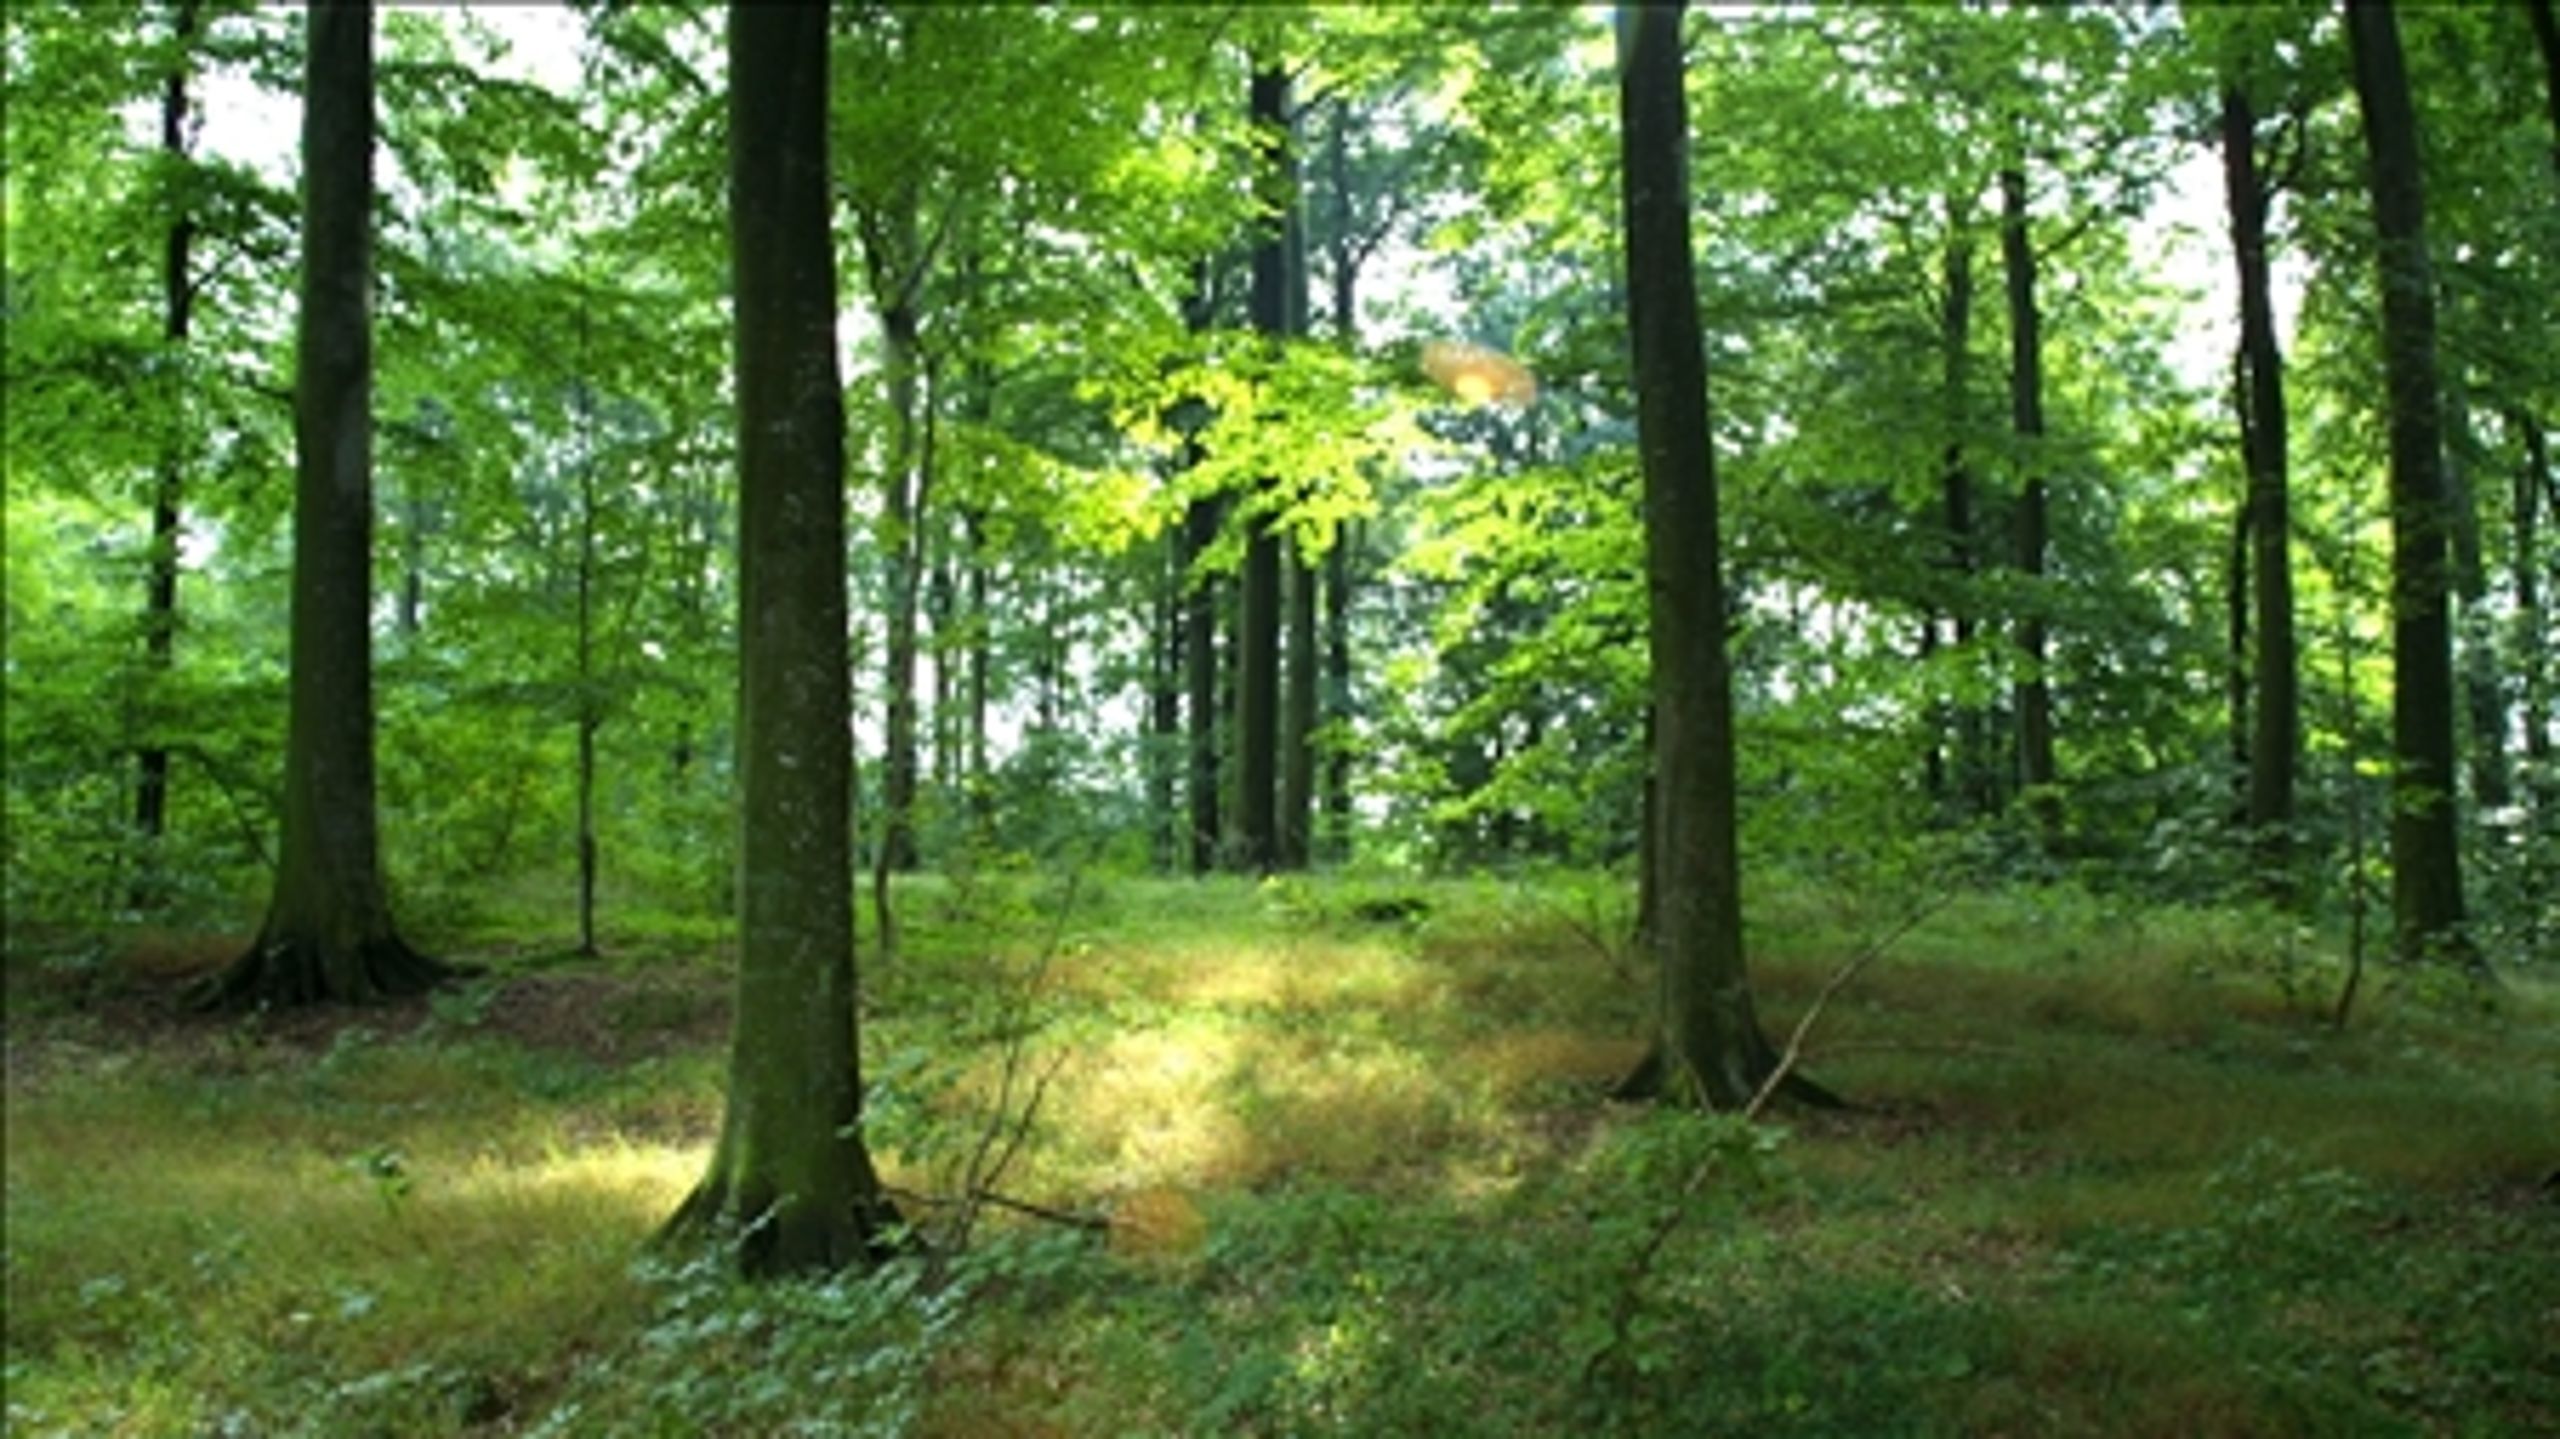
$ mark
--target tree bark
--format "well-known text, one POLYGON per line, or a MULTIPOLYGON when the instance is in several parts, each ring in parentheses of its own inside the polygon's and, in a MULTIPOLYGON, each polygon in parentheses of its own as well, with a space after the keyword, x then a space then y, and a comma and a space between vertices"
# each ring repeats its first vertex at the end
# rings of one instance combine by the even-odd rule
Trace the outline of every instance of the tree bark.
MULTIPOLYGON (((1241 578, 1237 684, 1237 861, 1246 869, 1268 872, 1282 861, 1279 813, 1281 542, 1270 517, 1248 515, 1249 533, 1241 578)), ((1291 167, 1288 150, 1288 77, 1280 70, 1264 67, 1252 75, 1250 113, 1264 149, 1259 174, 1266 212, 1253 256, 1252 307, 1255 330, 1276 344, 1288 327, 1288 268, 1285 216, 1291 167)))
MULTIPOLYGON (((173 668, 184 486, 183 444, 173 423, 164 447, 153 497, 151 543, 147 564, 144 628, 147 666, 155 676, 164 676, 173 668)), ((190 104, 187 85, 197 31, 197 0, 177 0, 171 11, 173 61, 162 96, 162 150, 172 168, 184 168, 191 158, 187 127, 190 104)), ((163 262, 163 336, 174 350, 189 340, 195 291, 190 272, 195 222, 191 211, 182 207, 165 232, 163 262)), ((155 735, 146 739, 138 754, 136 828, 148 847, 165 835, 170 767, 170 748, 155 735)), ((147 881, 134 886, 135 908, 147 908, 159 902, 158 885, 147 881)), ((159 724, 156 705, 151 726, 159 724)))
POLYGON ((296 475, 285 784, 276 886, 257 940, 200 997, 214 1005, 299 1005, 325 1001, 364 1002, 431 989, 454 971, 411 950, 396 931, 379 860, 371 673, 372 475, 370 304, 374 64, 369 0, 316 4, 308 12, 304 158, 303 266, 296 362, 296 475))
POLYGON ((1617 25, 1626 275, 1644 497, 1653 689, 1655 945, 1661 984, 1656 1066, 1662 1073, 1661 1093, 1675 1100, 1735 1110, 1750 1102, 1776 1062, 1756 1016, 1743 942, 1733 721, 1716 488, 1703 349, 1690 242, 1681 4, 1620 7, 1617 25))
POLYGON ((2551 159, 2556 178, 2560 176, 2560 19, 2555 19, 2554 0, 2524 0, 2544 70, 2546 102, 2553 135, 2551 159))
POLYGON ((884 795, 880 874, 912 872, 918 864, 913 818, 919 778, 917 701, 918 611, 924 556, 923 536, 926 469, 930 445, 929 388, 923 384, 919 318, 913 296, 900 294, 882 307, 881 313, 896 441, 885 480, 881 531, 888 562, 889 611, 885 639, 886 717, 882 774, 884 795))
POLYGON ((1211 873, 1218 867, 1221 836, 1221 779, 1219 759, 1219 578, 1199 565, 1223 526, 1223 505, 1214 498, 1202 498, 1188 503, 1182 534, 1187 581, 1183 617, 1184 682, 1188 735, 1189 866, 1194 875, 1211 873))
POLYGON ((740 955, 728 1098, 720 1138, 705 1177, 668 1223, 670 1235, 716 1234, 750 1276, 832 1269, 881 1258, 894 1218, 863 1142, 852 905, 852 768, 847 633, 843 414, 835 351, 836 286, 829 230, 827 100, 829 37, 825 6, 738 3, 730 9, 730 195, 740 458, 740 955))
MULTIPOLYGON (((1957 197, 1947 199, 1950 236, 1943 258, 1944 283, 1941 314, 1942 403, 1946 430, 1941 479, 1943 518, 1947 533, 1944 563, 1951 578, 1950 622, 1953 646, 1963 656, 1973 641, 1972 584, 1977 569, 1972 471, 1965 443, 1969 428, 1971 351, 1969 341, 1974 290, 1973 245, 1965 234, 1957 197)), ((1962 812, 1977 817, 1991 814, 1996 804, 1987 741, 1988 721, 1980 706, 1965 702, 1954 709, 1953 782, 1962 812)))
POLYGON ((2050 684, 2046 671, 2048 636, 2044 615, 2048 541, 2048 497, 2042 452, 2041 317, 2035 292, 2037 263, 2028 228, 2026 181, 2022 170, 2012 167, 1999 173, 2003 199, 2002 244, 2010 327, 2012 427, 2022 452, 2024 472, 2015 520, 2016 565, 2027 581, 2027 607, 2016 632, 2025 671, 2016 686, 2018 779, 2048 851, 2058 847, 2061 829, 2050 684))
POLYGON ((2395 12, 2388 4, 2352 3, 2345 5, 2348 39, 2368 150, 2382 299, 2380 321, 2388 413, 2393 550, 2394 770, 2391 842, 2397 954, 2406 962, 2443 954, 2471 958, 2462 930, 2464 920, 2455 801, 2455 697, 2450 650, 2448 546, 2455 521, 2446 490, 2433 283, 2424 230, 2424 196, 2414 116, 2395 12))
POLYGON ((2245 513, 2253 552, 2252 589, 2256 614, 2246 816, 2268 892, 2285 895, 2296 778, 2300 765, 2299 672, 2291 570, 2288 419, 2282 381, 2282 358, 2273 321, 2267 235, 2270 188, 2257 167, 2257 115, 2245 92, 2234 82, 2223 93, 2221 131, 2227 201, 2240 298, 2243 456, 2247 477, 2245 513))

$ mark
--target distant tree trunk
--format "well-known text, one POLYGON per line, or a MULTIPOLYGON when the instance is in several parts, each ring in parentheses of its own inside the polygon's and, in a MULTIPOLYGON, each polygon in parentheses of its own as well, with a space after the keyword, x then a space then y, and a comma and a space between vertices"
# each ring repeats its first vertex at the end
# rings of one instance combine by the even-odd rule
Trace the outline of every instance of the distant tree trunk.
MULTIPOLYGON (((1943 257, 1944 281, 1941 316, 1942 404, 1946 429, 1941 478, 1943 517, 1947 533, 1944 565, 1952 578, 1950 612, 1952 642, 1960 655, 1968 651, 1974 636, 1971 589, 1978 562, 1975 554, 1973 480, 1965 442, 1969 428, 1971 351, 1969 342, 1974 289, 1972 241, 1963 234, 1959 200, 1951 194, 1947 200, 1950 238, 1943 257)), ((1977 817, 1990 814, 1995 805, 1988 745, 1988 720, 1978 705, 1967 703, 1955 707, 1952 775, 1962 811, 1977 817)))
POLYGON ((2226 656, 2225 665, 2227 740, 2229 748, 2231 799, 2229 819, 2235 829, 2247 830, 2253 765, 2252 756, 2250 621, 2250 557, 2252 518, 2245 494, 2233 517, 2225 573, 2226 656))
POLYGON ((1662 1095, 1731 1110, 1750 1102, 1777 1062, 1756 1016, 1743 945, 1733 717, 1714 464, 1689 228, 1681 4, 1620 7, 1617 15, 1626 277, 1644 491, 1654 715, 1653 769, 1657 779, 1653 936, 1661 977, 1660 1030, 1652 1062, 1662 1095))
POLYGON ((2555 19, 2554 0, 2524 0, 2544 70, 2546 102, 2553 134, 2551 159, 2555 175, 2560 177, 2560 19, 2555 19))
MULTIPOLYGON (((1284 543, 1286 643, 1280 781, 1279 868, 1295 870, 1307 869, 1313 857, 1313 817, 1317 785, 1316 742, 1322 662, 1317 640, 1317 567, 1306 558, 1305 546, 1293 538, 1284 543)), ((1294 153, 1284 168, 1287 202, 1284 214, 1284 326, 1290 338, 1304 337, 1310 332, 1306 225, 1294 153)))
MULTIPOLYGON (((1336 728, 1338 738, 1324 757, 1323 808, 1332 858, 1349 858, 1352 830, 1352 749, 1340 736, 1352 722, 1353 666, 1350 619, 1361 522, 1345 519, 1326 554, 1323 571, 1324 676, 1321 703, 1323 723, 1336 728)), ((1346 131, 1351 122, 1347 106, 1335 106, 1328 132, 1327 155, 1338 212, 1330 237, 1329 262, 1331 325, 1334 338, 1347 351, 1356 351, 1358 341, 1357 290, 1361 268, 1370 252, 1352 233, 1353 211, 1346 131)))
MULTIPOLYGON (((164 675, 173 667, 184 483, 183 443, 173 433, 164 444, 153 500, 144 630, 147 663, 154 675, 164 675)), ((180 0, 171 7, 172 65, 164 85, 161 116, 163 152, 171 166, 182 168, 189 163, 187 84, 198 26, 196 0, 180 0)), ((189 340, 195 291, 190 271, 195 222, 191 211, 182 207, 165 232, 163 258, 163 336, 175 349, 189 340)), ((153 733, 139 750, 135 826, 148 846, 165 835, 170 767, 170 749, 153 733)), ((137 909, 158 904, 157 883, 137 883, 132 898, 137 909)))
POLYGON ((2445 485, 2432 275, 2424 231, 2424 200, 2415 122, 2394 9, 2387 4, 2346 4, 2348 38, 2369 155, 2382 296, 2381 327, 2388 411, 2393 557, 2394 696, 2393 715, 2395 768, 2391 832, 2396 949, 2405 962, 2447 952, 2473 958, 2462 934, 2464 915, 2454 797, 2455 697, 2450 653, 2448 544, 2454 523, 2445 485))
POLYGON ((919 593, 924 556, 923 537, 931 443, 930 386, 924 385, 918 314, 912 295, 900 294, 881 311, 896 440, 885 477, 881 532, 887 563, 889 608, 885 642, 886 715, 882 777, 884 794, 880 874, 913 871, 918 865, 913 816, 919 778, 917 679, 919 593))
POLYGON ((2017 568, 2027 581, 2026 612, 2018 625, 2018 643, 2026 669, 2016 688, 2019 784, 2026 792, 2048 850, 2059 845, 2062 812, 2053 787, 2057 781, 2050 684, 2047 674, 2046 576, 2048 543, 2048 498, 2042 449, 2041 318, 2035 293, 2036 260, 2028 229, 2026 181, 2022 170, 2010 167, 1999 174, 2003 200, 2002 243, 2010 323, 2012 428, 2020 443, 2025 471, 2015 519, 2017 568))
POLYGON ((371 673, 372 475, 370 304, 374 64, 369 2, 315 4, 308 13, 304 155, 303 275, 296 363, 296 470, 288 720, 281 848, 273 896, 257 939, 205 992, 206 1002, 221 1005, 363 1002, 430 989, 453 971, 411 949, 396 932, 379 860, 371 673))
POLYGON ((852 907, 852 769, 847 634, 843 415, 835 353, 836 289, 828 220, 826 7, 738 3, 730 9, 730 197, 739 427, 740 745, 740 954, 727 1109, 708 1173, 667 1224, 669 1235, 716 1235, 750 1276, 833 1269, 880 1258, 895 1220, 863 1142, 852 907))
POLYGON ((963 530, 968 552, 967 589, 970 618, 968 627, 966 756, 970 811, 974 823, 982 829, 992 820, 991 771, 989 752, 989 715, 992 681, 992 614, 989 602, 989 567, 986 552, 985 516, 974 508, 963 511, 963 530))
POLYGON ((2446 497, 2452 515, 2452 584, 2457 603, 2455 635, 2462 706, 2468 732, 2464 751, 2474 805, 2484 812, 2506 807, 2512 794, 2507 749, 2508 710, 2497 650, 2497 621, 2489 602, 2488 570, 2471 472, 2476 446, 2467 391, 2458 363, 2443 373, 2446 497))
POLYGON ((2508 427, 2522 436, 2525 454, 2514 485, 2512 538, 2524 710, 2524 747, 2533 770, 2542 780, 2545 794, 2538 801, 2537 813, 2546 825, 2559 816, 2543 808, 2560 789, 2560 776, 2553 773, 2552 700, 2550 666, 2553 631, 2545 610, 2540 577, 2542 503, 2552 484, 2547 442, 2537 418, 2521 411, 2510 412, 2508 427))
MULTIPOLYGON (((578 954, 591 957, 598 953, 595 919, 599 850, 595 819, 596 741, 602 718, 594 660, 594 592, 598 559, 598 499, 595 482, 593 393, 582 373, 577 386, 577 418, 580 434, 579 501, 579 552, 576 577, 577 769, 578 954)), ((588 321, 582 304, 579 320, 581 361, 585 358, 588 321)))
MULTIPOLYGON (((1237 688, 1237 792, 1238 862, 1248 870, 1267 871, 1282 863, 1278 785, 1280 717, 1281 542, 1270 515, 1248 515, 1249 534, 1241 579, 1237 688)), ((1267 211, 1253 255, 1252 309, 1255 329, 1274 343, 1287 332, 1289 309, 1285 206, 1289 204, 1288 77, 1278 69, 1257 69, 1251 81, 1251 118, 1268 146, 1262 158, 1260 187, 1267 211)))
POLYGON ((1152 867, 1159 873, 1171 874, 1183 863, 1182 822, 1177 795, 1183 759, 1183 579, 1185 567, 1179 530, 1168 534, 1163 542, 1161 571, 1149 597, 1146 625, 1149 704, 1143 758, 1147 784, 1152 867))
POLYGON ((2248 477, 2245 516, 2253 553, 2252 579, 2256 617, 2246 815, 2266 887, 2277 898, 2286 895, 2296 775, 2300 767, 2299 674, 2291 569, 2288 419, 2282 383, 2282 360, 2273 318, 2266 229, 2270 191, 2257 166, 2257 116, 2245 93, 2233 83, 2223 93, 2221 130, 2227 201, 2240 294, 2243 458, 2248 477))
POLYGON ((1188 728, 1189 865, 1193 874, 1210 874, 1218 865, 1221 834, 1219 739, 1219 578, 1199 564, 1223 527, 1223 507, 1217 499, 1205 498, 1189 502, 1181 535, 1187 585, 1183 615, 1184 688, 1188 728))

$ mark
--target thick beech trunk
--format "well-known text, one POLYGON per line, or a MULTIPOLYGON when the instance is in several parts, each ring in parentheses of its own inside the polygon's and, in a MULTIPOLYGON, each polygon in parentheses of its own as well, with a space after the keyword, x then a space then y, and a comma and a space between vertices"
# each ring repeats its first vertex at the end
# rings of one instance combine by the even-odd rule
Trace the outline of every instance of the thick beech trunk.
POLYGON ((216 1005, 295 1005, 324 1001, 363 1002, 430 989, 453 971, 413 951, 396 932, 379 860, 370 651, 372 531, 370 294, 374 65, 369 2, 313 5, 308 20, 304 153, 303 273, 296 362, 296 475, 285 783, 277 880, 265 919, 250 950, 213 981, 202 997, 216 1005))
POLYGON ((2433 283, 2424 230, 2424 197, 2414 117, 2395 13, 2388 4, 2346 4, 2348 38, 2369 156, 2382 300, 2380 320, 2388 413, 2393 552, 2394 792, 2390 830, 2397 951, 2404 961, 2450 952, 2467 958, 2455 799, 2455 696, 2450 649, 2448 549, 2455 521, 2446 490, 2433 283))
POLYGON ((836 284, 828 226, 826 7, 738 3, 729 12, 731 225, 740 434, 740 955, 728 1098, 720 1137, 705 1177, 668 1223, 670 1235, 713 1234, 732 1245, 741 1270, 754 1275, 839 1268, 879 1258, 894 1220, 862 1139, 852 900, 852 770, 847 634, 843 417, 835 351, 836 284))
POLYGON ((1750 1103, 1776 1062, 1756 1015, 1743 944, 1733 720, 1717 502, 1703 350, 1691 253, 1680 5, 1621 7, 1617 19, 1626 275, 1644 495, 1653 683, 1654 854, 1652 937, 1660 972, 1660 1032, 1649 1065, 1624 1088, 1729 1110, 1750 1103))

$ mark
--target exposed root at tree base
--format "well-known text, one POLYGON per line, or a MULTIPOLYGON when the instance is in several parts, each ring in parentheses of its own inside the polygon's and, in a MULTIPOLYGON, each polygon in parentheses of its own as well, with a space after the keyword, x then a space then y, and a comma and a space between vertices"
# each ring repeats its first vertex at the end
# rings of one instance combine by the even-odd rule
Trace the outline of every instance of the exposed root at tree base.
POLYGON ((658 1231, 655 1242, 669 1248, 707 1242, 721 1246, 745 1278, 768 1278, 874 1268, 897 1258, 922 1252, 922 1244, 885 1193, 831 1207, 792 1206, 788 1211, 765 1197, 751 1197, 745 1190, 763 1187, 732 1185, 716 1174, 698 1185, 658 1231))
MULTIPOLYGON (((1660 1043, 1649 1048, 1633 1070, 1608 1092, 1611 1100, 1622 1102, 1658 1102, 1667 1096, 1667 1071, 1660 1043)), ((1846 1111, 1856 1107, 1837 1093, 1790 1066, 1778 1082, 1775 1096, 1815 1110, 1846 1111)), ((1755 1084, 1766 1084, 1768 1076, 1779 1069, 1779 1056, 1763 1042, 1754 1058, 1755 1084)), ((1730 1107, 1741 1109, 1740 1101, 1730 1107)))
POLYGON ((261 935, 248 951, 221 972, 201 983, 188 998, 198 1009, 293 1008, 326 1003, 367 1004, 424 993, 481 972, 476 966, 450 964, 419 953, 394 934, 334 946, 311 936, 261 935))

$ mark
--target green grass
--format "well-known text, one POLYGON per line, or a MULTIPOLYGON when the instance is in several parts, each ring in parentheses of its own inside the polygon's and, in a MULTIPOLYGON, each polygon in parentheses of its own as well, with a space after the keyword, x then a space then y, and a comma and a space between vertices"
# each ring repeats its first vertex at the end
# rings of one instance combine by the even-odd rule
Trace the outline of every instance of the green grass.
MULTIPOLYGON (((490 980, 431 1002, 363 1014, 215 1020, 170 1012, 172 987, 237 940, 140 932, 8 959, 6 1427, 11 1434, 901 1433, 2530 1434, 2560 1427, 2560 1207, 2541 1183, 2560 1160, 2560 1001, 2530 976, 2491 997, 2377 977, 2345 1033, 2318 1022, 2338 974, 2319 944, 2261 915, 2132 909, 2063 890, 1964 895, 1940 909, 1836 1000, 1809 1041, 1809 1065, 1859 1110, 1789 1116, 1757 1142, 1714 1120, 1628 1111, 1598 1096, 1637 1057, 1646 984, 1612 943, 1624 906, 1587 882, 1051 882, 990 873, 909 887, 895 960, 864 952, 875 1139, 901 1188, 947 1190, 1004 1089, 1001 1035, 1027 1031, 1016 1079, 1046 1075, 1034 1137, 1002 1183, 1017 1198, 1113 1218, 1107 1235, 991 1219, 971 1253, 937 1271, 751 1289, 646 1243, 701 1167, 719 1114, 728 962, 716 925, 615 915, 604 960, 578 961, 518 909, 443 946, 493 962, 490 980)), ((1753 940, 1764 1015, 1782 1034, 1835 967, 1897 918, 1892 899, 1766 885, 1753 940)))

